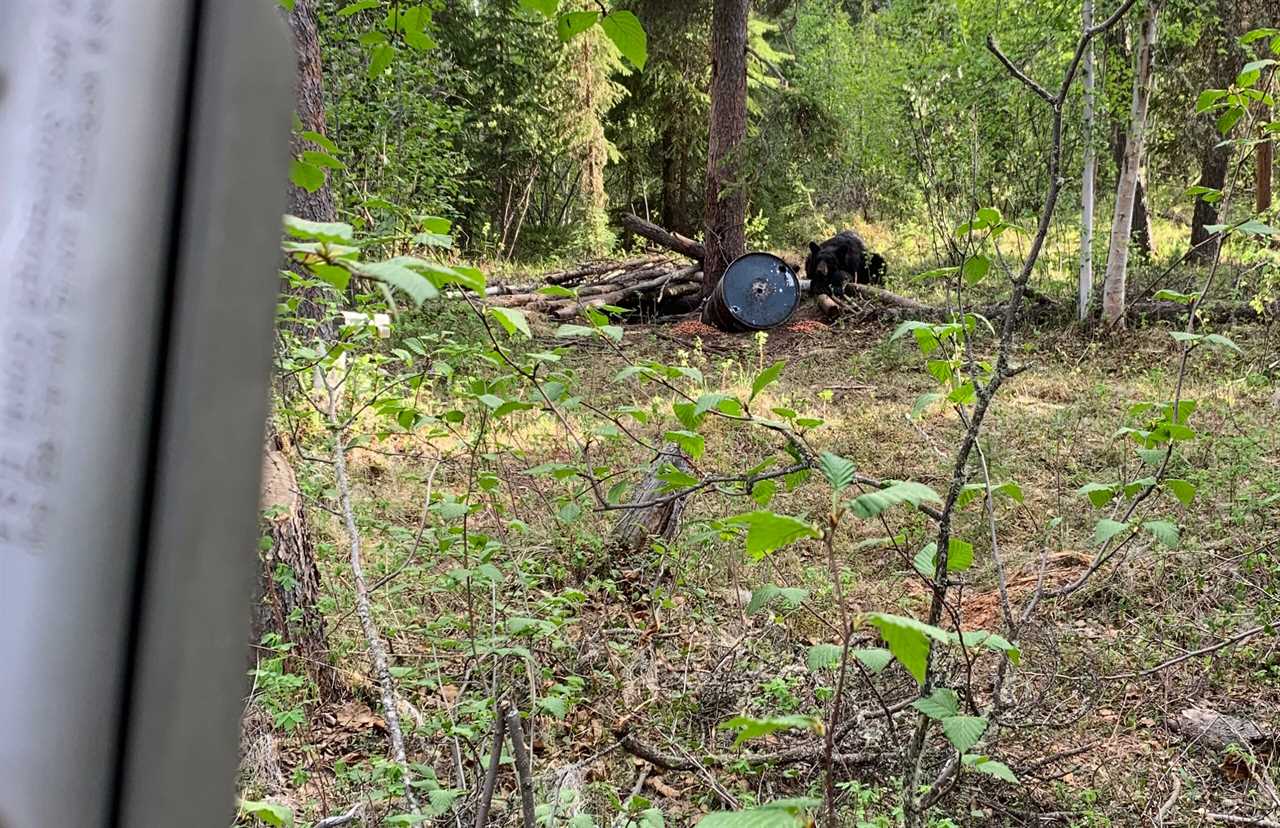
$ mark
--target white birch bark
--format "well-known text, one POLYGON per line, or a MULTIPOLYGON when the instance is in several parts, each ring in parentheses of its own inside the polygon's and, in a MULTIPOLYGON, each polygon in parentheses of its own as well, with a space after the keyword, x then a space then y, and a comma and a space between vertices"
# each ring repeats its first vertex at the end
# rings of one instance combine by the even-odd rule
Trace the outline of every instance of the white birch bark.
POLYGON ((1102 319, 1109 326, 1120 326, 1125 308, 1127 266, 1136 192, 1144 146, 1152 82, 1159 2, 1152 0, 1147 3, 1140 27, 1139 38, 1135 54, 1135 67, 1130 122, 1117 191, 1115 210, 1111 230, 1103 296, 1102 319))

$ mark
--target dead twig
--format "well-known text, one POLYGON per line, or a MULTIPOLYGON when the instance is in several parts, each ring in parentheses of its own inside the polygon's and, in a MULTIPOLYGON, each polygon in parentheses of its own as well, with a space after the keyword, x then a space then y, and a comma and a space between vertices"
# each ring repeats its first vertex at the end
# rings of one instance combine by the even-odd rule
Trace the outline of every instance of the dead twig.
POLYGON ((496 784, 504 738, 504 732, 505 724, 500 711, 494 721, 493 736, 490 759, 482 785, 474 824, 475 828, 486 828, 490 808, 496 784))
POLYGON ((533 790, 531 757, 526 747, 523 730, 520 724, 519 714, 515 707, 508 702, 504 702, 502 718, 505 722, 507 733, 511 741, 521 799, 523 828, 535 828, 535 811, 533 790))

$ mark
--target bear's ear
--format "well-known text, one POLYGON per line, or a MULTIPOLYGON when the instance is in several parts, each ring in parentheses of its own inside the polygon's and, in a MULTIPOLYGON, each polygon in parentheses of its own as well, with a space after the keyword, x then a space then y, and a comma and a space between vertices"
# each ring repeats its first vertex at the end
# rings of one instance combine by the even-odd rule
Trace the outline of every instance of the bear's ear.
POLYGON ((819 251, 819 247, 816 242, 810 240, 809 245, 810 252, 816 255, 819 251))

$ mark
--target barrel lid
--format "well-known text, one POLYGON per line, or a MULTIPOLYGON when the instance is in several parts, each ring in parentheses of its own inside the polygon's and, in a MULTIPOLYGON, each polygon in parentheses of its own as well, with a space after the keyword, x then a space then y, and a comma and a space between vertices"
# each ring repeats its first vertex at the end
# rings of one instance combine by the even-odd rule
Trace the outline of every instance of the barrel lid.
POLYGON ((735 259, 726 270, 721 281, 722 301, 732 317, 747 328, 759 330, 768 329, 784 322, 794 310, 799 301, 799 282, 795 273, 781 258, 765 252, 749 252, 735 259))

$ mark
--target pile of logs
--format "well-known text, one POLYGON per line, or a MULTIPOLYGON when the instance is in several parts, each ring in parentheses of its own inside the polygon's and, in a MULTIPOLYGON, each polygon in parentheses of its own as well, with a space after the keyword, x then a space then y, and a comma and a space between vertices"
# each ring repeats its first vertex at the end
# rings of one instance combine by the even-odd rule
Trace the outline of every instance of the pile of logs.
MULTIPOLYGON (((706 251, 702 244, 627 212, 618 219, 625 230, 692 261, 688 263, 665 255, 651 255, 623 261, 597 261, 549 274, 536 284, 492 285, 485 290, 490 304, 529 309, 565 322, 579 315, 583 308, 614 306, 639 311, 640 318, 686 313, 699 307, 702 291, 702 262, 706 251), (538 291, 549 284, 575 290, 575 296, 557 296, 538 291)), ((845 301, 823 296, 815 297, 819 314, 829 319, 844 317, 890 321, 913 319, 944 321, 952 318, 955 308, 934 306, 871 285, 847 285, 850 295, 845 301)), ((1280 300, 1260 309, 1239 303, 1211 303, 1197 308, 1202 319, 1213 322, 1265 321, 1280 316, 1280 300)), ((1073 308, 1027 288, 1021 323, 1041 323, 1056 319, 1070 322, 1073 308)), ((1184 320, 1187 307, 1172 301, 1134 301, 1126 316, 1137 321, 1184 320)), ((994 321, 1003 315, 1006 307, 1002 302, 971 309, 994 321)), ((793 268, 800 270, 802 260, 785 257, 793 268)), ((808 281, 800 279, 801 291, 808 293, 808 281)))
POLYGON ((700 295, 702 274, 700 264, 684 265, 668 257, 650 256, 624 261, 595 262, 547 275, 542 285, 492 286, 486 289, 490 304, 528 309, 562 320, 573 319, 583 308, 609 305, 636 309, 655 314, 681 312, 695 306, 700 295), (576 296, 558 296, 538 291, 547 284, 573 289, 576 296))

